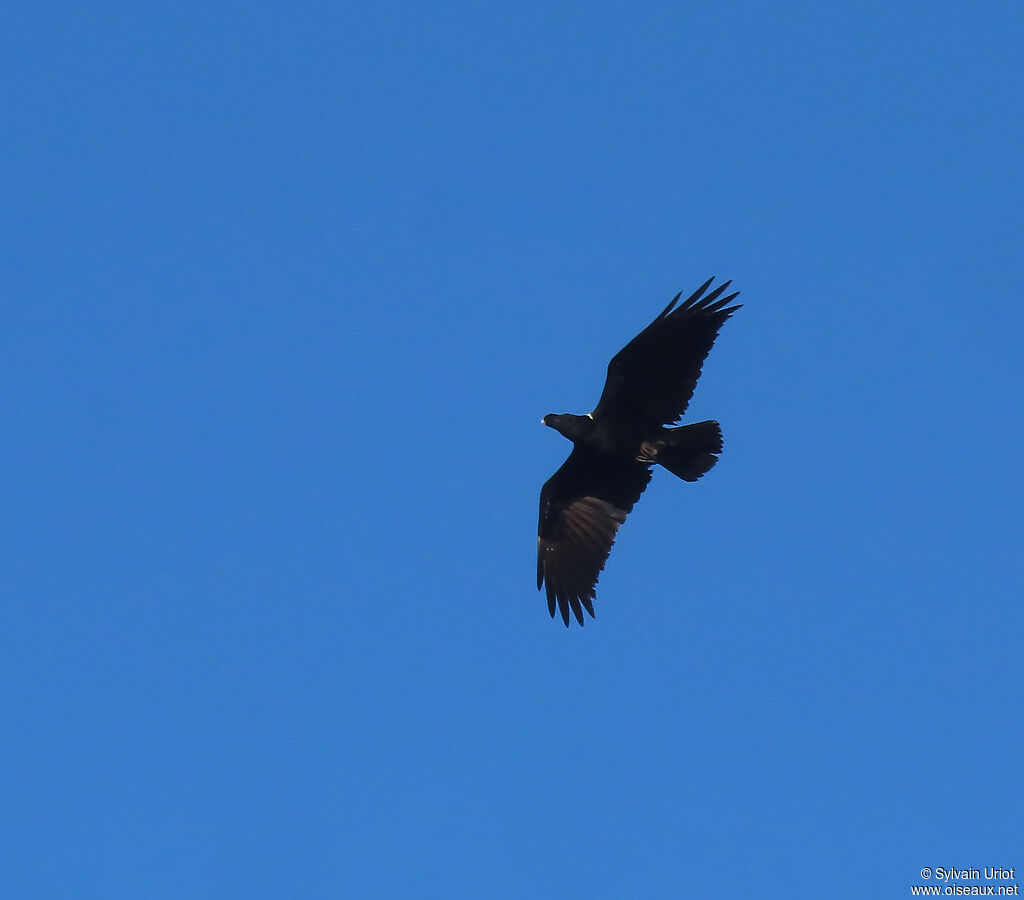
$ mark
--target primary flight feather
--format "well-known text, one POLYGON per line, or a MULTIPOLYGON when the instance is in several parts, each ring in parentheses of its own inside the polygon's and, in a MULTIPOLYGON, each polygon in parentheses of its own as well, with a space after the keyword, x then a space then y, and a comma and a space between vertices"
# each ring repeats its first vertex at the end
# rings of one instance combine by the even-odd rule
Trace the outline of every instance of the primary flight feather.
POLYGON ((713 277, 679 305, 679 293, 658 316, 609 362, 604 390, 596 407, 589 415, 549 414, 542 421, 573 442, 574 447, 567 460, 541 489, 538 534, 537 588, 546 587, 549 612, 554 618, 556 605, 567 628, 571 612, 582 626, 584 608, 593 618, 596 583, 611 550, 618 529, 647 486, 656 463, 686 481, 695 481, 713 467, 723 446, 719 423, 707 421, 679 427, 669 427, 683 415, 693 394, 703 364, 723 324, 741 305, 729 305, 738 295, 738 291, 722 297, 731 282, 727 281, 705 295, 713 277))

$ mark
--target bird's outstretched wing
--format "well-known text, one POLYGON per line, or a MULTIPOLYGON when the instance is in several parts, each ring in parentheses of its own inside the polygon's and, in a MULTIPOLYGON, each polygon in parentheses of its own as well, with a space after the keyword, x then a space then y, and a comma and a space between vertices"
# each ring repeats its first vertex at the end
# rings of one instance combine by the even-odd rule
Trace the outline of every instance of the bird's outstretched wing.
POLYGON ((556 603, 568 628, 570 607, 580 625, 584 623, 583 608, 594 617, 593 601, 596 583, 614 542, 617 530, 645 489, 651 477, 650 468, 627 459, 620 460, 597 454, 577 446, 557 472, 545 483, 541 491, 538 533, 538 590, 546 584, 549 612, 554 618, 556 603))
POLYGON ((671 425, 684 413, 692 396, 704 362, 722 325, 740 305, 728 306, 739 292, 720 297, 732 282, 726 281, 704 297, 705 292, 712 282, 712 277, 680 305, 676 305, 681 294, 676 296, 655 320, 627 344, 609 363, 605 386, 599 402, 593 413, 595 420, 610 420, 631 431, 643 433, 662 425, 671 425))

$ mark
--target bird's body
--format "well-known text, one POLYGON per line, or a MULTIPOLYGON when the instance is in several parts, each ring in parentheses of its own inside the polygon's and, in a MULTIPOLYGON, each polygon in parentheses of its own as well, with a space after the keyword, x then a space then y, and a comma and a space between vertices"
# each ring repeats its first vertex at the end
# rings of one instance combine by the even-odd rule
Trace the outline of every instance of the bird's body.
POLYGON ((582 626, 584 608, 592 617, 596 583, 619 528, 649 483, 652 465, 659 464, 686 481, 695 481, 715 464, 723 446, 718 422, 710 421, 669 428, 686 410, 704 362, 721 326, 739 306, 728 306, 738 293, 719 299, 730 283, 726 282, 704 297, 712 278, 680 306, 678 294, 663 312, 610 361, 605 387, 597 407, 588 415, 548 414, 542 422, 572 441, 575 447, 566 461, 542 488, 538 532, 538 589, 546 585, 549 610, 553 618, 557 606, 567 627, 570 610, 582 626))

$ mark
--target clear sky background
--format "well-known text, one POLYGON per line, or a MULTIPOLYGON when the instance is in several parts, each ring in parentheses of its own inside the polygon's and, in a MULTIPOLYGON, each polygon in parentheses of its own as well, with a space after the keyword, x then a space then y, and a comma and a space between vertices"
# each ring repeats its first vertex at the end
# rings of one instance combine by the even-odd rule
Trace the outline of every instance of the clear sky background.
POLYGON ((2 464, 0 878, 4 898, 445 897, 907 897, 923 866, 1014 866, 1024 881, 1022 286, 1024 282, 1024 10, 1019 3, 44 3, 6 6, 2 45, 2 464), (733 279, 746 306, 727 323, 706 365, 688 420, 720 419, 726 447, 718 467, 695 486, 660 472, 623 529, 598 588, 597 619, 566 631, 534 587, 538 491, 570 448, 540 417, 595 405, 608 359, 674 296, 714 275, 733 279))

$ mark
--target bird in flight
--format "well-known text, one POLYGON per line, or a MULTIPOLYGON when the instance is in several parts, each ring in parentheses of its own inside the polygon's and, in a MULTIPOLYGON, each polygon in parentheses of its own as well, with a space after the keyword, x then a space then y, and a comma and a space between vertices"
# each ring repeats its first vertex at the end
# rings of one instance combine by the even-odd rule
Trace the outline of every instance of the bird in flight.
POLYGON ((721 426, 714 420, 670 428, 685 412, 705 361, 723 324, 741 305, 729 306, 739 292, 722 297, 731 282, 727 281, 705 295, 713 276, 678 306, 680 294, 609 362, 604 390, 595 409, 586 415, 549 414, 541 421, 574 443, 568 459, 542 487, 539 514, 537 588, 546 587, 548 607, 553 619, 557 606, 567 628, 571 611, 582 627, 584 609, 594 618, 595 587, 620 527, 647 486, 656 463, 686 481, 696 481, 714 466, 722 449, 721 426))

